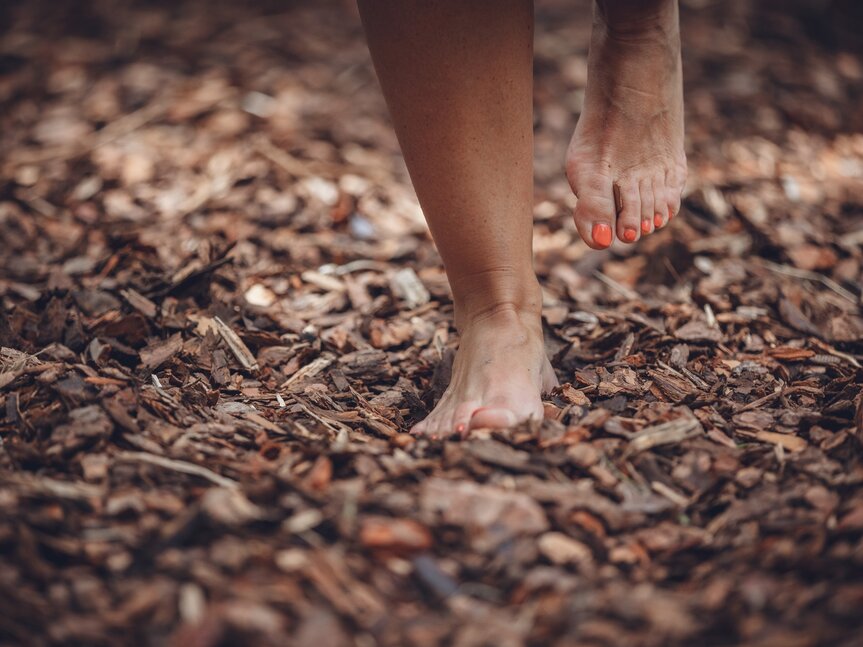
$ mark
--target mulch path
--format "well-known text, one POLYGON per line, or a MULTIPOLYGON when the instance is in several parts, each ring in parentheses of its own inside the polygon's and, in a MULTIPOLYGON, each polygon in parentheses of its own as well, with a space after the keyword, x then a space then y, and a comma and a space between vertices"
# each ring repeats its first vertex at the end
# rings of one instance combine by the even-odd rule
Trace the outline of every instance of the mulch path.
POLYGON ((350 3, 125 2, 53 3, 42 1, 7 3, 0 14, 0 441, 0 645, 251 645, 348 646, 863 645, 863 315, 863 67, 855 2, 683 2, 690 181, 682 217, 635 247, 595 253, 577 241, 561 160, 585 91, 588 8, 562 1, 540 2, 536 46, 537 183, 535 261, 544 286, 547 345, 562 385, 548 397, 546 421, 516 429, 480 431, 464 441, 415 439, 405 432, 442 393, 455 343, 447 285, 412 193, 350 3))

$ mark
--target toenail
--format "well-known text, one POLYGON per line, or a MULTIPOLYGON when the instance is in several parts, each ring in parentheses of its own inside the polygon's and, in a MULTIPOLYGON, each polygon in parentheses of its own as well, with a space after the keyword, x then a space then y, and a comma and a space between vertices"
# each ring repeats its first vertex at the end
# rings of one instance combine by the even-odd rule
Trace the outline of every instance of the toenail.
POLYGON ((661 214, 656 213, 654 217, 654 224, 656 228, 661 228, 663 223, 661 214))
POLYGON ((649 234, 651 225, 649 220, 643 220, 641 223, 641 229, 643 234, 649 234))
POLYGON ((637 235, 637 231, 633 228, 626 228, 624 231, 624 236, 625 241, 630 242, 635 242, 637 235))
POLYGON ((457 433, 462 434, 465 430, 466 427, 464 423, 457 425, 456 430, 457 433))
POLYGON ((669 207, 668 212, 669 218, 669 222, 672 218, 673 220, 674 214, 673 209, 670 207, 669 207))
POLYGON ((592 236, 595 243, 604 247, 610 246, 612 241, 612 234, 610 225, 605 223, 594 223, 592 231, 592 236))

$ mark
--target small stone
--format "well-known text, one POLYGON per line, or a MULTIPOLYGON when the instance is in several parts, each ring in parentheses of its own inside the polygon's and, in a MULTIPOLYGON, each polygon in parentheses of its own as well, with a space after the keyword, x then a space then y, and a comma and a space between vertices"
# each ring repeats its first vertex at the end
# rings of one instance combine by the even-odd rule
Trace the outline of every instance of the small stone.
POLYGON ((254 284, 245 292, 244 297, 247 302, 251 305, 259 307, 268 307, 274 304, 277 299, 276 294, 262 284, 254 284))

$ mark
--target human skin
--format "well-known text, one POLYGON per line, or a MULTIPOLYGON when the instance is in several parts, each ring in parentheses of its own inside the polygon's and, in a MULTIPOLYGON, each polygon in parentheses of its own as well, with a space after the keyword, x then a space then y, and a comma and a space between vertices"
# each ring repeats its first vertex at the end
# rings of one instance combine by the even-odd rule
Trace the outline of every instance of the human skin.
MULTIPOLYGON (((509 426, 529 418, 543 417, 541 394, 557 383, 543 347, 540 288, 534 272, 531 249, 533 193, 533 130, 532 121, 533 5, 531 0, 359 0, 359 6, 373 60, 416 193, 441 256, 452 289, 456 324, 460 338, 450 384, 433 411, 412 431, 434 435, 463 434, 472 428, 509 426)), ((629 244, 662 226, 677 212, 686 169, 683 151, 683 121, 677 4, 670 0, 609 0, 596 4, 585 105, 567 154, 566 172, 578 200, 574 216, 579 233, 588 245, 598 250, 611 245, 615 237, 629 244)))

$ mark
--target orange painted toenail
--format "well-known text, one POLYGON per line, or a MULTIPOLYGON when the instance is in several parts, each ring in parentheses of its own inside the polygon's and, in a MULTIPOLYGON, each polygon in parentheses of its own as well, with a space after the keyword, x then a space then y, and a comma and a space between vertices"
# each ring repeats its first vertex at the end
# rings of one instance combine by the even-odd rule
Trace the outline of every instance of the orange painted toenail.
POLYGON ((641 223, 641 229, 643 234, 649 234, 651 225, 649 220, 643 220, 641 223))
POLYGON ((654 226, 657 228, 661 228, 663 223, 662 221, 662 217, 661 215, 657 213, 654 217, 654 226))
POLYGON ((628 242, 635 242, 637 235, 637 231, 633 228, 626 228, 624 231, 624 240, 628 242))
POLYGON ((464 423, 457 425, 456 430, 456 432, 461 434, 462 433, 464 432, 466 427, 464 423))
POLYGON ((669 217, 669 221, 673 219, 674 215, 674 213, 671 207, 669 207, 668 212, 669 217))
POLYGON ((606 247, 610 246, 612 241, 612 233, 610 225, 603 223, 594 223, 592 231, 592 236, 595 243, 601 246, 606 247))

